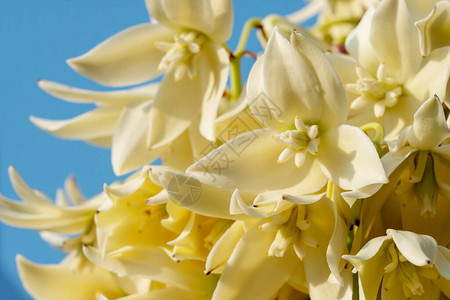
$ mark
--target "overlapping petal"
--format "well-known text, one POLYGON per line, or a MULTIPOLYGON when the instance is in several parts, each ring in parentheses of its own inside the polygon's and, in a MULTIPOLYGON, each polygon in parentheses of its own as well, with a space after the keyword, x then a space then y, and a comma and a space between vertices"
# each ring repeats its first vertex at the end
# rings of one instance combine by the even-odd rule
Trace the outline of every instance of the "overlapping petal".
POLYGON ((123 86, 137 84, 153 79, 160 75, 157 68, 165 53, 157 49, 156 42, 170 42, 173 38, 174 32, 159 24, 141 24, 124 30, 109 38, 81 56, 68 60, 68 64, 76 71, 85 76, 101 84, 108 86, 123 86))

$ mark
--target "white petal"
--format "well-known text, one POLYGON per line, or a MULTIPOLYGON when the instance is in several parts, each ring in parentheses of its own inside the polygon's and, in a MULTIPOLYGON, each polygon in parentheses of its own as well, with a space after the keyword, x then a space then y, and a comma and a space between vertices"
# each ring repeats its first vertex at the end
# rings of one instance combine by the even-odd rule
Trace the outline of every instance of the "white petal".
POLYGON ((323 102, 322 111, 322 116, 318 125, 323 130, 335 125, 342 124, 347 120, 347 102, 344 89, 338 75, 331 64, 326 57, 323 51, 317 47, 305 37, 297 33, 292 33, 291 38, 292 45, 309 65, 314 66, 315 75, 318 82, 321 93, 320 101, 323 102))
POLYGON ((409 131, 408 138, 410 145, 420 150, 431 150, 437 147, 444 140, 450 136, 450 130, 447 125, 442 104, 438 98, 434 96, 421 105, 421 106, 414 115, 414 122, 411 130, 409 131))
POLYGON ((381 236, 372 239, 364 245, 362 249, 355 255, 344 255, 343 258, 348 261, 352 263, 358 271, 361 265, 361 261, 367 261, 371 259, 378 253, 384 242, 386 240, 390 237, 387 236, 381 236))
POLYGON ((375 75, 380 62, 370 40, 370 34, 372 26, 372 22, 375 11, 374 6, 370 6, 365 13, 363 17, 357 26, 348 36, 345 43, 345 46, 347 50, 356 60, 361 65, 366 69, 370 71, 370 73, 375 75))
POLYGON ((417 266, 432 266, 435 262, 438 250, 436 241, 432 237, 425 235, 421 235, 406 231, 400 231, 388 229, 386 233, 392 237, 397 247, 406 259, 412 263, 417 266))
POLYGON ((241 222, 234 222, 231 226, 220 238, 213 247, 210 252, 208 256, 206 261, 205 266, 206 273, 212 273, 214 274, 221 273, 239 241, 245 233, 243 223, 241 222))
MULTIPOLYGON (((212 152, 196 163, 186 171, 196 176, 200 181, 214 185, 225 189, 232 190, 237 188, 241 191, 254 191, 259 192, 267 190, 278 190, 288 188, 298 184, 303 180, 309 180, 317 170, 312 168, 313 162, 312 158, 307 159, 304 166, 298 170, 294 163, 287 162, 282 164, 277 163, 278 157, 285 147, 273 141, 271 137, 274 132, 267 130, 256 130, 241 135, 233 139, 212 152)), ((318 183, 314 179, 308 187, 315 192, 318 185, 324 184, 322 180, 318 183)))
POLYGON ((422 101, 436 94, 445 104, 450 104, 450 100, 447 94, 446 89, 450 73, 450 47, 445 47, 439 48, 431 52, 429 56, 425 58, 420 69, 415 76, 409 79, 405 84, 405 88, 413 95, 422 101))
POLYGON ((215 22, 214 31, 210 34, 211 38, 218 43, 222 43, 226 41, 231 37, 233 24, 233 5, 231 0, 210 0, 211 5, 214 13, 215 18, 215 22))
POLYGON ((364 132, 358 128, 347 125, 342 125, 332 128, 321 135, 321 141, 317 158, 323 171, 328 177, 332 181, 341 188, 348 190, 358 189, 376 183, 385 183, 388 181, 380 160, 373 144, 364 132))
POLYGON ((293 125, 296 116, 300 116, 305 123, 313 124, 319 120, 321 109, 322 111, 322 102, 318 82, 310 66, 285 38, 275 29, 270 38, 263 57, 260 58, 262 65, 256 64, 249 76, 247 93, 249 101, 249 105, 255 115, 267 125, 275 128, 279 127, 278 122, 282 123, 286 127, 293 125))
POLYGON ((404 82, 405 79, 416 73, 420 66, 422 58, 420 51, 418 34, 408 10, 405 0, 388 0, 380 3, 374 14, 370 34, 370 39, 380 62, 385 62, 392 76, 399 82, 404 82))
POLYGON ((230 219, 238 219, 240 218, 229 214, 231 197, 233 192, 229 190, 223 190, 211 185, 209 185, 202 183, 193 176, 189 174, 171 171, 169 170, 162 170, 160 173, 160 178, 162 186, 168 191, 170 198, 176 201, 185 207, 194 212, 207 216, 230 219))
POLYGON ((446 1, 439 1, 428 16, 425 18, 416 22, 415 24, 419 31, 419 35, 422 55, 426 56, 433 50, 440 47, 444 47, 450 45, 450 36, 448 33, 448 29, 450 26, 450 18, 449 14, 450 8, 450 4, 446 1))
POLYGON ((44 91, 56 97, 70 102, 81 103, 92 103, 108 105, 124 105, 132 101, 140 100, 145 101, 153 99, 159 86, 158 82, 134 88, 121 90, 109 91, 95 91, 77 88, 55 82, 44 80, 38 80, 38 86, 44 91))
POLYGON ((148 115, 152 103, 142 102, 137 102, 135 103, 131 103, 126 107, 124 109, 118 121, 114 136, 111 155, 114 172, 118 175, 123 175, 157 159, 165 147, 148 150, 146 146, 146 140, 148 132, 148 115))
POLYGON ((213 69, 213 73, 215 77, 214 82, 216 91, 210 97, 203 100, 202 107, 202 114, 200 124, 200 132, 205 138, 211 141, 215 141, 215 123, 220 101, 222 100, 222 95, 228 81, 229 69, 229 54, 222 46, 216 46, 211 49, 207 48, 203 51, 211 50, 210 57, 210 62, 206 65, 202 65, 209 68, 206 70, 199 70, 199 72, 209 72, 210 69, 213 69))
POLYGON ((123 86, 137 84, 153 79, 158 76, 157 67, 165 53, 157 49, 156 42, 163 41, 169 42, 173 39, 174 33, 163 26, 158 24, 142 24, 127 29, 109 38, 82 56, 68 60, 68 64, 76 71, 85 76, 101 84, 109 86, 123 86))
POLYGON ((442 246, 438 246, 438 252, 436 258, 435 264, 437 269, 442 276, 447 280, 450 280, 450 251, 449 249, 442 246))
MULTIPOLYGON (((181 80, 175 81, 173 73, 169 72, 164 78, 156 96, 154 102, 150 115, 149 133, 147 144, 150 147, 158 147, 168 144, 185 131, 200 114, 202 105, 206 105, 205 124, 211 124, 210 115, 207 113, 214 113, 209 109, 207 101, 212 102, 212 108, 216 107, 222 96, 226 83, 226 77, 228 64, 223 61, 223 49, 218 45, 207 43, 204 47, 197 60, 198 75, 195 79, 191 80, 188 76, 184 76, 181 80)), ((208 139, 214 138, 214 134, 207 130, 208 139)), ((211 116, 215 119, 215 113, 211 116)))
POLYGON ((69 300, 90 299, 95 299, 96 292, 100 292, 108 297, 115 298, 122 296, 123 293, 116 283, 115 278, 112 274, 98 267, 86 268, 79 273, 75 272, 65 265, 38 265, 33 263, 18 255, 16 258, 19 274, 23 285, 33 298, 37 299, 56 300, 65 299, 69 300))
POLYGON ((168 19, 171 23, 180 27, 192 29, 206 33, 211 33, 214 27, 214 12, 209 0, 186 0, 182 1, 176 0, 155 0, 162 2, 161 4, 168 19))
POLYGON ((206 289, 215 281, 213 277, 208 277, 203 274, 203 266, 197 262, 193 261, 187 261, 176 262, 172 259, 164 252, 158 249, 146 249, 128 246, 110 253, 103 258, 99 250, 92 247, 83 247, 83 252, 89 260, 102 268, 116 273, 120 276, 132 276, 136 275, 141 276, 176 287, 185 289, 198 290, 206 289))
POLYGON ((121 108, 105 106, 83 114, 71 119, 63 120, 51 120, 43 119, 31 116, 30 120, 34 125, 43 130, 54 135, 62 138, 88 141, 94 139, 112 136, 116 127, 117 121, 121 112, 121 108))
POLYGON ((251 298, 260 299, 265 299, 276 293, 280 287, 286 282, 299 261, 292 249, 286 253, 282 258, 274 257, 268 257, 267 253, 275 237, 275 233, 270 233, 258 230, 258 226, 253 226, 244 236, 237 245, 232 254, 219 280, 212 299, 247 299, 251 298), (276 276, 271 275, 276 274, 276 276))

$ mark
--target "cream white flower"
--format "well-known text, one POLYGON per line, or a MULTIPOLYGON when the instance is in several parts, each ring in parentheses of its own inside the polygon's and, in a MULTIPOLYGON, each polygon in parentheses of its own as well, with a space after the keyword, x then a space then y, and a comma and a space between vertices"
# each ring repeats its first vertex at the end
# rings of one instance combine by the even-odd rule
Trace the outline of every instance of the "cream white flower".
POLYGON ((258 192, 269 190, 290 190, 293 195, 315 192, 323 188, 328 179, 346 190, 356 190, 370 185, 383 183, 387 180, 374 147, 366 135, 358 128, 344 125, 347 113, 345 96, 342 86, 333 69, 321 50, 299 34, 293 33, 290 44, 278 31, 273 31, 264 55, 257 61, 250 74, 247 91, 250 107, 254 115, 269 128, 245 133, 228 142, 189 168, 188 172, 196 176, 200 181, 230 190, 237 188, 241 191, 258 192))
POLYGON ((405 1, 387 0, 381 2, 378 6, 369 8, 358 26, 349 36, 346 41, 346 48, 355 60, 345 56, 329 55, 345 85, 350 103, 349 123, 354 125, 361 126, 369 122, 376 121, 382 122, 385 132, 385 139, 389 141, 396 139, 401 130, 412 123, 412 116, 424 99, 437 94, 443 102, 448 103, 446 90, 450 69, 450 47, 435 48, 425 59, 420 52, 419 36, 405 1))
POLYGON ((86 200, 72 177, 68 178, 65 185, 65 194, 62 190, 58 190, 55 202, 39 190, 31 190, 22 179, 13 166, 10 166, 9 171, 10 179, 13 187, 17 194, 24 202, 20 202, 8 199, 0 195, 0 220, 5 223, 13 226, 27 228, 42 231, 46 231, 59 234, 71 234, 84 233, 89 230, 96 211, 107 199, 103 193, 88 200, 86 200))
POLYGON ((68 60, 69 65, 78 72, 102 84, 110 86, 122 86, 141 83, 158 77, 162 71, 166 72, 149 113, 150 126, 146 145, 152 149, 167 144, 184 132, 201 113, 200 131, 208 140, 215 140, 213 125, 219 103, 225 88, 228 76, 229 54, 222 45, 231 35, 233 14, 231 0, 212 1, 208 0, 165 1, 157 0, 147 0, 146 4, 149 12, 156 22, 138 25, 127 29, 106 40, 82 56, 68 60))
POLYGON ((450 250, 438 245, 431 236, 421 235, 406 231, 387 230, 387 235, 370 240, 356 255, 344 255, 345 259, 352 263, 358 273, 361 294, 368 300, 377 299, 377 295, 381 294, 382 299, 438 299, 441 291, 446 297, 450 296, 450 250))
POLYGON ((362 219, 364 231, 369 231, 375 221, 376 215, 385 206, 381 215, 384 225, 433 236, 441 245, 447 245, 450 241, 446 227, 450 216, 449 202, 450 196, 450 182, 448 176, 450 169, 450 146, 441 143, 450 137, 450 130, 447 125, 442 105, 437 97, 432 97, 423 103, 414 116, 414 123, 402 131, 396 145, 392 147, 390 152, 383 156, 381 160, 390 180, 389 184, 381 188, 380 192, 363 202, 362 213, 362 219))

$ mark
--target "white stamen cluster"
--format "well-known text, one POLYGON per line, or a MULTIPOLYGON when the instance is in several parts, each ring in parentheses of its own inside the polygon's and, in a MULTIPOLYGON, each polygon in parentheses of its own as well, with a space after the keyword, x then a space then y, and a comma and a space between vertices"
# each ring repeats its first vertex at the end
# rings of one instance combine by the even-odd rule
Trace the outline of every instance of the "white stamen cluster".
POLYGON ((177 35, 174 38, 174 43, 160 42, 157 43, 157 48, 167 53, 162 59, 158 67, 158 71, 162 72, 174 69, 175 70, 174 75, 177 81, 181 79, 187 74, 190 79, 194 79, 196 75, 196 69, 195 62, 197 55, 200 51, 205 40, 205 38, 202 34, 195 32, 185 32, 177 35))
POLYGON ((369 72, 359 65, 356 65, 356 73, 358 77, 356 83, 346 84, 345 87, 348 92, 353 94, 360 95, 350 105, 350 110, 359 110, 367 107, 373 104, 374 114, 377 118, 382 118, 387 107, 394 107, 398 102, 399 96, 401 96, 403 92, 402 88, 397 83, 393 78, 388 76, 385 63, 381 63, 377 70, 377 78, 374 78, 369 72))
POLYGON ((273 135, 272 139, 281 144, 287 146, 280 155, 278 159, 278 163, 283 163, 295 156, 295 163, 298 168, 302 167, 306 158, 308 152, 313 155, 317 155, 320 141, 318 126, 314 125, 309 126, 304 124, 304 122, 297 116, 295 119, 295 126, 296 130, 288 130, 280 134, 273 135))

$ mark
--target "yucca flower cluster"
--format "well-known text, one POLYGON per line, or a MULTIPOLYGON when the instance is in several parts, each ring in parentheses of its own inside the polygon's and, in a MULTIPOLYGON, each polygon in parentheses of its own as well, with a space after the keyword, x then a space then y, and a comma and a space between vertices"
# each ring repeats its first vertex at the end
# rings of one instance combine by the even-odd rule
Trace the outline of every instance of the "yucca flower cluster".
POLYGON ((450 295, 450 97, 449 92, 450 54, 450 2, 442 0, 312 0, 306 7, 285 17, 276 15, 247 21, 235 51, 225 45, 232 32, 233 8, 231 0, 145 0, 152 22, 125 29, 68 63, 77 72, 105 86, 126 88, 104 92, 91 91, 44 80, 37 82, 42 90, 65 101, 96 104, 98 108, 71 119, 57 121, 31 117, 33 124, 58 137, 80 140, 112 149, 112 166, 117 175, 132 173, 125 181, 105 185, 101 194, 86 200, 71 177, 54 200, 27 186, 12 166, 9 171, 12 184, 21 202, 0 197, 0 220, 9 225, 39 230, 44 240, 68 254, 59 265, 37 265, 18 255, 17 265, 24 288, 36 299, 94 299, 98 300, 183 299, 448 299, 450 295), (260 54, 246 48, 250 31, 255 29, 263 50, 260 54), (242 76, 241 61, 246 55, 255 61, 247 79, 242 76), (318 15, 317 23, 309 29, 298 24, 318 15), (162 165, 151 165, 158 158, 162 158, 162 165))

